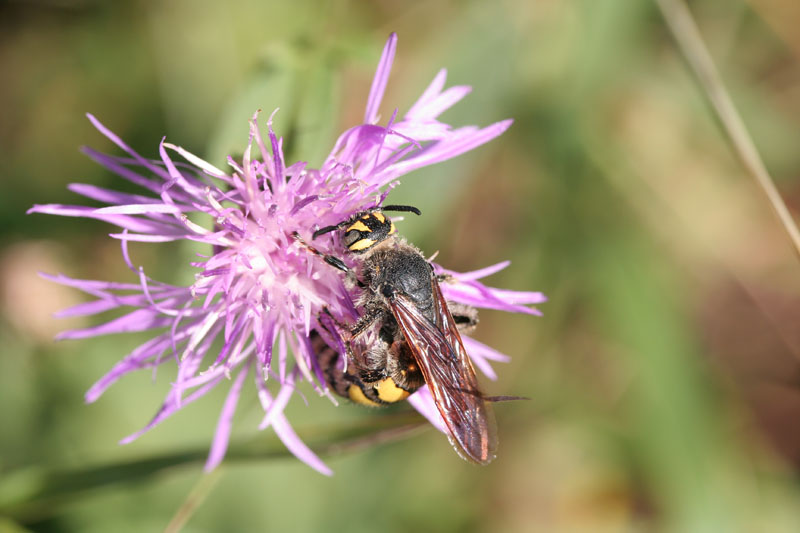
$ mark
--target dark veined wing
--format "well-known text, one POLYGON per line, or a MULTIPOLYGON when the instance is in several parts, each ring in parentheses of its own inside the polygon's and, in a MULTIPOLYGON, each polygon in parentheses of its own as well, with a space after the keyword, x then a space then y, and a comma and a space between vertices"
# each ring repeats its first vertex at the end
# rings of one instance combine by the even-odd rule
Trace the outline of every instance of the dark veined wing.
POLYGON ((458 330, 437 282, 432 280, 434 300, 434 323, 425 317, 406 296, 397 293, 389 299, 391 309, 417 361, 437 407, 446 425, 449 438, 457 452, 467 460, 480 464, 487 464, 494 458, 497 444, 495 421, 491 409, 480 392, 475 372, 463 346, 458 330))

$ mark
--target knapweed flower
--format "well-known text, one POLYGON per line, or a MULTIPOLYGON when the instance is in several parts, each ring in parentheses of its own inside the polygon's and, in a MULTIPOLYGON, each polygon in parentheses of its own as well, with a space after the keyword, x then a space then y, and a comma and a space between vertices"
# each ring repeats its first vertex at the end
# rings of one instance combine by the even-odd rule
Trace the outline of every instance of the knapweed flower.
MULTIPOLYGON (((300 381, 307 381, 322 395, 328 390, 309 338, 312 330, 324 330, 323 309, 339 320, 353 323, 358 317, 356 288, 347 286, 341 273, 308 252, 291 237, 295 231, 307 237, 318 228, 339 223, 357 213, 380 205, 398 178, 414 170, 455 157, 497 137, 511 125, 510 119, 481 128, 471 126, 454 128, 436 118, 471 91, 466 85, 444 89, 446 70, 440 71, 419 99, 401 119, 395 111, 384 125, 379 124, 378 110, 388 80, 397 41, 394 33, 386 43, 369 95, 363 123, 342 133, 321 168, 312 170, 303 162, 286 163, 281 139, 273 132, 271 119, 267 121, 268 137, 262 139, 255 115, 250 123, 249 140, 240 159, 229 158, 227 172, 172 144, 161 141, 158 161, 143 158, 91 115, 89 120, 127 156, 108 155, 86 148, 89 157, 142 189, 142 194, 123 193, 80 183, 68 186, 74 192, 108 206, 99 208, 67 205, 35 205, 30 212, 101 219, 121 229, 110 236, 121 241, 123 258, 138 278, 133 284, 75 279, 57 274, 51 280, 80 289, 95 299, 63 311, 60 316, 92 315, 122 308, 127 313, 96 326, 63 332, 59 337, 73 339, 128 332, 150 331, 154 336, 126 355, 85 394, 87 402, 95 402, 109 386, 131 371, 168 366, 172 384, 160 409, 144 428, 121 441, 129 443, 224 381, 230 383, 205 468, 212 469, 223 459, 228 444, 233 415, 246 378, 254 378, 264 414, 260 429, 271 427, 291 452, 319 472, 330 474, 329 468, 298 438, 282 412, 300 381), (176 286, 153 280, 131 262, 127 244, 132 241, 155 243, 189 240, 208 244, 208 254, 189 264, 197 270, 191 286, 176 286), (185 161, 172 160, 176 153, 185 161)), ((450 273, 455 281, 442 285, 446 299, 475 306, 532 314, 539 313, 526 305, 545 301, 542 293, 505 291, 486 287, 477 280, 507 266, 503 263, 467 274, 450 273)), ((507 357, 467 337, 464 344, 477 367, 491 378, 495 377, 488 361, 505 361, 507 357)), ((425 390, 411 396, 412 404, 436 424, 437 414, 425 390)), ((333 238, 314 242, 325 253, 343 256, 333 238)), ((330 339, 331 345, 343 351, 341 339, 330 339)))

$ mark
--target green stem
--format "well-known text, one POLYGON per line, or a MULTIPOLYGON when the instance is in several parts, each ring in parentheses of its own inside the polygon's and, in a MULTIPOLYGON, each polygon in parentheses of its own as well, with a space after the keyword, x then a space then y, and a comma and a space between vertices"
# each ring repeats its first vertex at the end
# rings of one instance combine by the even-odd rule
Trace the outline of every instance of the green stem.
MULTIPOLYGON (((141 482, 156 476, 174 472, 189 465, 202 465, 208 454, 207 446, 195 449, 169 453, 158 456, 102 465, 86 466, 65 470, 30 467, 6 473, 0 479, 0 516, 7 516, 23 524, 58 514, 63 506, 82 497, 89 496, 96 490, 122 484, 141 482)), ((345 426, 339 425, 319 431, 306 431, 304 440, 314 443, 310 446, 320 456, 329 457, 353 452, 387 442, 409 437, 429 426, 418 413, 397 413, 378 417, 345 426)), ((226 465, 238 461, 258 461, 293 458, 291 454, 275 436, 271 438, 259 437, 248 441, 231 444, 225 459, 226 465)))

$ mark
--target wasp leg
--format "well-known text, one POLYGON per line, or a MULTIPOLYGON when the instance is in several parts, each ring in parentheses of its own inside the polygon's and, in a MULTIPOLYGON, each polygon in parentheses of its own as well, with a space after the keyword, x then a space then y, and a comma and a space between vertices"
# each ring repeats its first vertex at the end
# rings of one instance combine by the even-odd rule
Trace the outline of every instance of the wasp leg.
MULTIPOLYGON (((477 309, 471 306, 451 301, 447 301, 447 306, 460 332, 467 334, 473 332, 479 322, 477 309)), ((436 276, 436 281, 440 283, 453 283, 457 280, 450 274, 440 274, 436 276)))
MULTIPOLYGON (((354 325, 349 325, 339 320, 333 316, 326 306, 321 311, 334 322, 337 328, 349 332, 350 337, 346 342, 348 343, 357 338, 368 330, 375 323, 384 319, 386 315, 386 311, 378 307, 369 307, 354 325)), ((329 329, 320 322, 323 328, 327 330, 329 329)))
MULTIPOLYGON (((369 328, 377 322, 381 321, 385 318, 386 314, 385 310, 374 306, 368 308, 365 312, 354 325, 349 325, 341 321, 334 317, 327 307, 324 307, 322 311, 335 325, 338 329, 349 332, 349 338, 344 339, 346 350, 348 357, 354 357, 355 354, 352 347, 352 342, 369 330, 369 328)), ((319 320, 320 325, 326 330, 329 329, 319 320)))
POLYGON ((377 306, 371 306, 366 309, 364 314, 359 319, 350 331, 351 335, 351 340, 356 338, 365 332, 375 323, 383 320, 386 316, 386 310, 377 306))
MULTIPOLYGON (((339 320, 335 317, 333 315, 330 311, 327 306, 322 308, 322 313, 326 315, 335 325, 335 326, 341 330, 349 332, 352 328, 352 326, 345 323, 339 320)), ((319 323, 327 330, 329 329, 325 327, 321 322, 319 323)))
POLYGON ((334 256, 322 252, 305 242, 297 231, 292 233, 292 238, 308 251, 322 258, 328 264, 348 274, 352 271, 342 260, 334 256))
MULTIPOLYGON (((368 365, 365 359, 369 360, 369 349, 365 353, 363 350, 355 351, 353 347, 353 341, 366 332, 377 321, 382 320, 385 315, 385 311, 376 307, 370 307, 364 313, 350 330, 350 338, 345 340, 345 345, 348 359, 355 362, 356 368, 365 369, 368 365)), ((377 366, 385 367, 385 364, 377 366)))
POLYGON ((323 259, 329 265, 347 274, 350 279, 360 288, 365 288, 365 285, 356 276, 353 270, 348 267, 342 260, 332 255, 324 253, 304 241, 297 231, 292 233, 293 239, 309 252, 323 259))
POLYGON ((368 307, 364 313, 350 330, 350 338, 345 342, 349 356, 353 354, 352 347, 352 341, 356 339, 370 329, 373 324, 384 319, 387 312, 379 307, 376 306, 372 307, 368 307))
POLYGON ((478 312, 474 307, 464 304, 448 301, 447 305, 460 333, 469 334, 473 332, 479 323, 478 312))

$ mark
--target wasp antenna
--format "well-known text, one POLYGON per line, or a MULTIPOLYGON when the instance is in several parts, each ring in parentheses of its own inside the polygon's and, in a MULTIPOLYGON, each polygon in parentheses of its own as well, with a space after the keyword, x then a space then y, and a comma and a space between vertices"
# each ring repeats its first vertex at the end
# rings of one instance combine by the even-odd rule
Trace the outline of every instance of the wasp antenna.
POLYGON ((417 208, 412 206, 404 205, 388 205, 380 208, 383 211, 411 212, 419 216, 421 215, 421 211, 417 208))
POLYGON ((322 235, 336 230, 339 229, 339 226, 335 225, 331 226, 327 226, 316 231, 312 234, 312 240, 317 238, 322 235))

